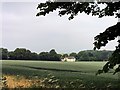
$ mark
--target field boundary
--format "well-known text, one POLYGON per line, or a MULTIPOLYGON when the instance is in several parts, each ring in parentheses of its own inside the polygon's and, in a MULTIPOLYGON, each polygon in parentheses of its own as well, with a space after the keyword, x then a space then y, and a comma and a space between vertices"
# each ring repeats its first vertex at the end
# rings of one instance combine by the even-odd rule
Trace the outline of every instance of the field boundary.
POLYGON ((81 72, 83 71, 73 70, 68 70, 60 69, 48 68, 38 67, 34 67, 22 65, 8 65, 10 66, 14 66, 25 67, 33 69, 42 70, 48 70, 55 71, 59 71, 72 72, 81 72))

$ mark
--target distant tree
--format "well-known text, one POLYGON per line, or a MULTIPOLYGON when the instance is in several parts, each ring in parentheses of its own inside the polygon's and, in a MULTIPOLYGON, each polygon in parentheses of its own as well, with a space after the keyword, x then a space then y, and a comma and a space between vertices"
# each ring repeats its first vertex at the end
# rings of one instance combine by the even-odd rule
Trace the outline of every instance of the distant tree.
POLYGON ((49 58, 49 53, 47 52, 41 52, 39 55, 39 59, 42 60, 48 60, 49 58))
POLYGON ((7 59, 11 60, 15 60, 16 58, 15 53, 14 55, 14 51, 12 51, 8 53, 8 57, 10 58, 7 59))
POLYGON ((84 60, 89 61, 99 61, 108 60, 110 56, 112 53, 112 51, 104 51, 106 50, 102 51, 97 51, 91 50, 87 50, 85 51, 81 51, 77 54, 79 62, 80 61, 86 61, 84 60))
POLYGON ((99 59, 103 60, 107 60, 109 55, 108 56, 109 53, 108 52, 104 50, 105 51, 99 51, 99 59))
POLYGON ((70 55, 66 54, 64 54, 63 53, 62 58, 68 57, 70 55))
POLYGON ((71 52, 69 56, 72 56, 76 58, 76 60, 78 60, 78 56, 77 53, 73 52, 72 53, 71 52))
POLYGON ((0 50, 2 53, 1 52, 2 57, 1 55, 2 59, 7 60, 8 58, 8 50, 4 48, 0 48, 0 50))
POLYGON ((62 58, 62 54, 57 54, 60 59, 62 58))
POLYGON ((39 58, 38 54, 34 52, 30 54, 30 59, 33 60, 38 60, 39 58))
POLYGON ((27 60, 31 59, 31 51, 29 50, 24 49, 26 48, 16 48, 14 52, 9 53, 9 57, 12 59, 21 60, 27 60))
MULTIPOLYGON (((61 16, 64 15, 68 15, 68 14, 70 15, 69 20, 73 19, 77 14, 78 16, 78 13, 83 13, 83 12, 88 15, 97 16, 100 18, 106 16, 115 16, 119 18, 120 18, 120 13, 118 13, 118 10, 120 10, 120 1, 112 0, 110 1, 112 2, 103 2, 103 0, 94 0, 90 2, 79 2, 79 0, 70 0, 70 2, 56 2, 60 0, 54 0, 53 2, 49 0, 50 1, 48 1, 44 3, 40 3, 37 8, 37 9, 41 9, 40 10, 37 14, 36 16, 44 15, 45 16, 47 14, 56 10, 59 11, 59 15, 61 16), (103 5, 105 5, 105 7, 103 8, 100 7, 101 3, 103 5)), ((120 36, 120 22, 116 23, 118 24, 112 26, 108 28, 102 33, 101 33, 95 37, 95 43, 94 41, 95 48, 93 49, 99 49, 103 46, 107 46, 106 45, 109 41, 113 40, 119 36, 120 36)), ((118 68, 116 68, 115 73, 119 71, 120 71, 120 53, 119 55, 120 51, 120 40, 118 40, 118 44, 119 43, 112 55, 109 59, 108 63, 106 63, 106 64, 100 72, 98 72, 98 74, 102 72, 107 72, 111 69, 113 69, 118 63, 118 68)))
POLYGON ((0 48, 0 60, 2 60, 2 48, 0 48))
POLYGON ((51 51, 50 49, 49 56, 51 61, 60 61, 61 60, 59 55, 58 55, 54 49, 52 49, 51 51))
POLYGON ((69 56, 74 56, 75 58, 77 54, 73 52, 72 53, 71 52, 69 56))
POLYGON ((78 54, 79 60, 82 61, 89 61, 89 57, 87 51, 80 51, 78 54))
POLYGON ((51 61, 60 61, 60 59, 61 55, 56 53, 57 52, 53 49, 51 50, 49 51, 51 52, 42 52, 39 54, 39 58, 40 60, 51 61))

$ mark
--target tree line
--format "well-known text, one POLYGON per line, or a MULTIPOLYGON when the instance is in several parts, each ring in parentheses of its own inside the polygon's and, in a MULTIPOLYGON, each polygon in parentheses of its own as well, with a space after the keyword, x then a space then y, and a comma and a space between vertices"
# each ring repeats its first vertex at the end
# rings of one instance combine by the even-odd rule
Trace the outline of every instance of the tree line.
POLYGON ((35 52, 31 52, 31 51, 24 48, 17 48, 13 51, 8 51, 8 49, 4 48, 0 48, 0 54, 1 52, 0 57, 2 60, 34 60, 49 61, 61 61, 61 58, 72 56, 76 58, 77 61, 103 61, 108 60, 108 59, 111 55, 113 52, 114 51, 108 51, 104 50, 100 51, 89 50, 81 51, 77 53, 73 52, 69 54, 59 54, 54 50, 56 49, 52 49, 48 52, 40 52, 39 54, 35 52))
POLYGON ((8 49, 2 48, 0 48, 0 50, 2 54, 1 53, 2 56, 0 57, 4 60, 44 60, 48 61, 46 60, 51 61, 60 61, 60 55, 56 53, 57 52, 53 49, 48 52, 42 52, 38 54, 34 52, 31 52, 31 51, 24 48, 17 48, 13 51, 8 51, 8 49))

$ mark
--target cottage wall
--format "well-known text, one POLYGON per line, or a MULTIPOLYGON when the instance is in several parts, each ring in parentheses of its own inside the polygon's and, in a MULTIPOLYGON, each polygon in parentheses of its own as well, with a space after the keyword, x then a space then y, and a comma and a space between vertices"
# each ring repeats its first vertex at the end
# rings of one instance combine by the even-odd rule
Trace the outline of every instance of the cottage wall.
POLYGON ((66 57, 63 59, 60 60, 62 61, 66 61, 71 62, 75 62, 77 60, 73 57, 66 57))

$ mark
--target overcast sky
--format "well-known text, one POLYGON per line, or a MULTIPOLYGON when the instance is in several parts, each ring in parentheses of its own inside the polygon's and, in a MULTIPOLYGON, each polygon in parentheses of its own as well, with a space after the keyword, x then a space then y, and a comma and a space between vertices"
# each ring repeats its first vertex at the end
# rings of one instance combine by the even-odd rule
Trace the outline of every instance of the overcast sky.
MULTIPOLYGON (((102 32, 107 28, 117 23, 118 19, 113 17, 107 17, 101 18, 90 16, 84 14, 80 14, 74 18, 75 19, 69 21, 67 16, 58 17, 58 12, 53 12, 46 16, 42 16, 36 17, 36 15, 39 10, 36 9, 38 5, 38 3, 36 2, 5 2, 3 3, 2 4, 2 46, 0 46, 6 48, 9 50, 15 50, 15 48, 26 48, 30 50, 38 53, 44 51, 51 51, 49 50, 54 49, 59 53, 63 53, 78 52, 82 50, 89 50, 93 49, 94 45, 93 46, 94 38, 95 36, 101 32, 102 32)), ((112 41, 104 48, 102 49, 110 50, 114 50, 117 43, 116 41, 112 41)))

